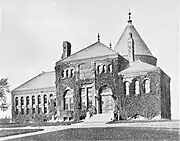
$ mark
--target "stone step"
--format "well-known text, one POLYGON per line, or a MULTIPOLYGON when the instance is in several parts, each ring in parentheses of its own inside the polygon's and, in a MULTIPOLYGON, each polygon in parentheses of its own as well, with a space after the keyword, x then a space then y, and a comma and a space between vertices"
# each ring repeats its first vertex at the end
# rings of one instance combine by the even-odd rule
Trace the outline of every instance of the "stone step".
POLYGON ((108 113, 105 113, 94 115, 88 119, 85 119, 84 123, 86 124, 87 123, 106 123, 113 120, 112 112, 108 113))

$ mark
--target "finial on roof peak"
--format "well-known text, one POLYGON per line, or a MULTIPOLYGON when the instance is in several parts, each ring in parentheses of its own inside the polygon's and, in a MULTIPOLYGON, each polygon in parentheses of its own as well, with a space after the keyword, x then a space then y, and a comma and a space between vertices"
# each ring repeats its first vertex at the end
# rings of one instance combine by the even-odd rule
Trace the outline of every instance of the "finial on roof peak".
POLYGON ((97 35, 98 39, 98 42, 100 42, 100 35, 98 31, 98 37, 97 35))
POLYGON ((110 49, 112 48, 112 44, 110 40, 110 45, 109 43, 110 49))
POLYGON ((129 14, 128 12, 129 18, 127 22, 130 24, 132 23, 131 17, 130 6, 129 7, 129 14))

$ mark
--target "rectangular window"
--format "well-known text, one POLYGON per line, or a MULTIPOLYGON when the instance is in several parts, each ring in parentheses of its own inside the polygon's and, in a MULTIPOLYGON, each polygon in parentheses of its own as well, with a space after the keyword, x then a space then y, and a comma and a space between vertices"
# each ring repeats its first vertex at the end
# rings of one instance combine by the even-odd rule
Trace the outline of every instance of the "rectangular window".
POLYGON ((24 113, 24 109, 22 107, 21 112, 22 116, 24 113))
POLYGON ((74 109, 73 98, 70 98, 70 110, 73 111, 74 109))
POLYGON ((92 108, 92 96, 88 96, 88 108, 92 108))
POLYGON ((88 108, 92 108, 92 87, 88 87, 87 89, 88 101, 88 108))
POLYGON ((68 110, 69 104, 68 98, 65 98, 65 110, 68 110))
POLYGON ((30 110, 31 109, 27 108, 26 114, 29 115, 30 111, 30 110))
POLYGON ((47 107, 44 107, 44 114, 48 113, 47 112, 47 107))
POLYGON ((35 108, 32 109, 32 114, 35 114, 35 108))
POLYGON ((35 103, 35 98, 33 98, 32 101, 32 105, 36 104, 35 103))
POLYGON ((87 104, 86 93, 85 88, 81 88, 81 109, 83 109, 87 108, 86 105, 87 104))
POLYGON ((20 114, 19 113, 19 110, 17 108, 16 110, 16 115, 20 114))
POLYGON ((42 113, 41 112, 41 107, 38 107, 38 114, 42 113))

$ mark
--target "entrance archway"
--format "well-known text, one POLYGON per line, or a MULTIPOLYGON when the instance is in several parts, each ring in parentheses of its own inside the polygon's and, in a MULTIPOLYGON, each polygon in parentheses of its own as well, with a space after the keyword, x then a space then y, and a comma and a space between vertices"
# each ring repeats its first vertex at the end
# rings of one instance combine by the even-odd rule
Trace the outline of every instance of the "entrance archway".
POLYGON ((98 94, 98 106, 99 110, 98 110, 99 112, 97 113, 108 113, 114 111, 114 103, 113 94, 111 88, 107 87, 108 86, 104 86, 100 88, 98 94))

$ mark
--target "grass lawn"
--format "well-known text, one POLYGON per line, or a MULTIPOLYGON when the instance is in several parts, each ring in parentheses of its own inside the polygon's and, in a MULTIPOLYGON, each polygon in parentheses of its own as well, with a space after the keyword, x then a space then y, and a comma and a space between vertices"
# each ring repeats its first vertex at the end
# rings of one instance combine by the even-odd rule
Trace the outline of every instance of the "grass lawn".
POLYGON ((81 141, 79 140, 85 141, 90 140, 88 141, 105 140, 151 140, 155 140, 153 141, 160 140, 168 140, 179 141, 179 136, 180 138, 178 131, 166 131, 162 129, 163 130, 155 130, 154 128, 150 128, 130 127, 115 127, 101 128, 97 127, 99 128, 80 128, 70 129, 59 131, 49 133, 38 135, 32 136, 16 139, 13 140, 16 141, 63 141, 70 141, 68 140, 75 141, 81 141))
POLYGON ((12 129, 10 130, 0 130, 0 137, 10 136, 11 135, 15 135, 27 133, 41 131, 44 129, 12 129))

